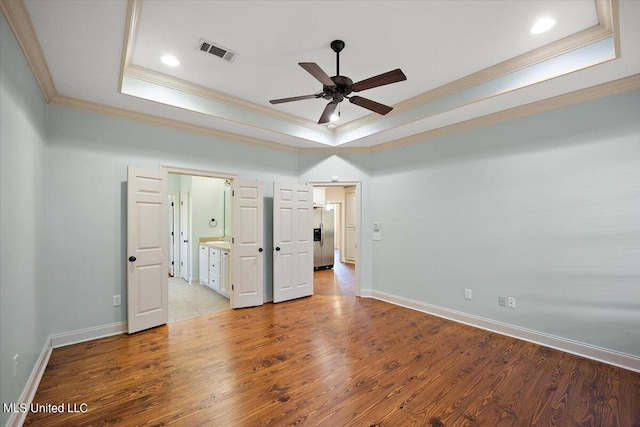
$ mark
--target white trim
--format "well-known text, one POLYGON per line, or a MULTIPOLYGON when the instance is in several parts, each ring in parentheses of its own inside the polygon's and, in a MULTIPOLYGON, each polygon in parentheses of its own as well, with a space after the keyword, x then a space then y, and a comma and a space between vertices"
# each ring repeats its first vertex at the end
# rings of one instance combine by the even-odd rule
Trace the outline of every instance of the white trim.
POLYGON ((79 343, 120 334, 126 333, 127 329, 127 322, 118 322, 110 324, 89 328, 53 335, 50 338, 52 348, 57 348, 79 343))
MULTIPOLYGON (((25 404, 29 407, 32 402, 42 377, 46 369, 52 351, 51 340, 51 336, 45 340, 44 346, 18 401, 17 404, 25 404)), ((5 427, 21 427, 25 421, 29 411, 19 412, 13 412, 6 423, 5 427)))
POLYGON ((373 290, 370 296, 375 299, 433 315, 481 329, 519 339, 579 356, 616 366, 635 372, 640 372, 640 357, 557 336, 480 317, 423 302, 402 297, 379 291, 373 290))
POLYGON ((161 169, 165 169, 168 173, 173 174, 188 175, 193 176, 206 177, 220 179, 228 179, 232 180, 237 178, 237 174, 233 174, 220 172, 204 170, 194 169, 168 165, 160 165, 161 169))
MULTIPOLYGON (((360 293, 360 297, 367 298, 373 298, 373 290, 369 288, 365 289, 361 289, 360 293)), ((378 297, 377 299, 379 299, 378 297)))

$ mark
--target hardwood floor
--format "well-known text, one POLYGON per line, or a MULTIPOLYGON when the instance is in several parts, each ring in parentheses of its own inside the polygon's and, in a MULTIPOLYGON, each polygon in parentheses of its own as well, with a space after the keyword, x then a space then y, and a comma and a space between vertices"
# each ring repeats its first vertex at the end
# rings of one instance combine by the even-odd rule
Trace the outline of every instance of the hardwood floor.
POLYGON ((121 335, 54 350, 33 402, 41 404, 87 404, 87 413, 30 413, 25 425, 44 426, 122 425, 173 426, 421 426, 436 427, 489 426, 567 426, 640 427, 640 374, 632 372, 371 299, 329 295, 315 295, 309 298, 241 310, 228 310, 174 323, 132 335, 121 335))
POLYGON ((353 264, 345 263, 340 263, 339 251, 334 251, 334 269, 320 270, 314 272, 314 294, 319 295, 334 295, 355 296, 355 268, 353 264))

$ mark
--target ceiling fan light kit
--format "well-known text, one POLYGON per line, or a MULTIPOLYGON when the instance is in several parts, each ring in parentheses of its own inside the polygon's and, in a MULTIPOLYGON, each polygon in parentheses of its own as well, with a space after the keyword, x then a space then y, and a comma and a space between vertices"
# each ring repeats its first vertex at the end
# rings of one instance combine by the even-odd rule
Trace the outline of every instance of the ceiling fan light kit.
POLYGON ((299 63, 299 65, 320 82, 323 86, 322 91, 314 94, 270 100, 270 104, 276 104, 309 99, 322 98, 329 101, 317 124, 325 124, 329 122, 337 107, 345 98, 351 103, 382 115, 388 114, 393 108, 360 96, 348 96, 353 92, 358 92, 377 87, 406 80, 404 73, 399 68, 355 83, 348 77, 340 75, 340 52, 346 47, 343 40, 333 40, 330 45, 332 49, 336 54, 336 75, 330 78, 316 63, 308 62, 299 63))

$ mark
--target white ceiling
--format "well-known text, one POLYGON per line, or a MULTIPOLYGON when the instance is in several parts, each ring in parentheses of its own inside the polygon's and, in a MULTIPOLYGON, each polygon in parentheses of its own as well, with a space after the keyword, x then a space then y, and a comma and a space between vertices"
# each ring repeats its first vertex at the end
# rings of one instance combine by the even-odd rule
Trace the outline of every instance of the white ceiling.
POLYGON ((520 55, 535 52, 598 26, 596 2, 590 0, 552 1, 489 1, 194 1, 146 0, 128 1, 24 0, 58 95, 228 133, 232 137, 302 148, 342 145, 349 147, 372 147, 470 119, 640 73, 640 1, 619 1, 621 58, 531 86, 524 84, 480 95, 469 92, 499 84, 499 73, 478 74, 498 63, 508 64, 520 55), (271 106, 270 99, 319 93, 322 85, 299 66, 297 62, 315 62, 330 76, 335 75, 335 54, 328 46, 333 39, 345 40, 346 47, 340 56, 340 73, 357 81, 400 67, 408 80, 357 94, 397 108, 384 118, 345 101, 340 105, 341 117, 334 132, 316 123, 327 102, 319 98, 271 106), (195 49, 201 37, 239 53, 231 64, 195 49), (558 22, 550 32, 533 36, 528 29, 540 16, 552 16, 558 22), (174 54, 182 64, 175 69, 159 61, 163 54, 174 54), (461 94, 453 83, 470 75, 479 78, 472 84, 460 85, 461 94), (131 37, 126 34, 127 23, 133 24, 131 37), (126 13, 129 7, 140 16, 126 13), (125 52, 130 60, 122 63, 125 52))

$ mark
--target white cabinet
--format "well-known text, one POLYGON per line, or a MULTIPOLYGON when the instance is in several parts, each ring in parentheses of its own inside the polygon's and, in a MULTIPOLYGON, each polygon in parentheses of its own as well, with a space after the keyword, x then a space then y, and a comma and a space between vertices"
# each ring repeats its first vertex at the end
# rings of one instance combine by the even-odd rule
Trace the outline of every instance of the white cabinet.
POLYGON ((201 283, 206 285, 217 292, 228 298, 229 296, 229 285, 230 275, 229 271, 230 259, 229 251, 209 246, 205 246, 201 245, 200 258, 200 277, 201 283))
POLYGON ((326 203, 326 187, 313 187, 313 206, 316 207, 324 207, 326 203))
POLYGON ((200 284, 208 284, 208 273, 209 271, 208 264, 209 248, 204 245, 199 245, 199 280, 200 284))
POLYGON ((220 292, 220 250, 215 248, 209 248, 209 286, 216 291, 220 292))

